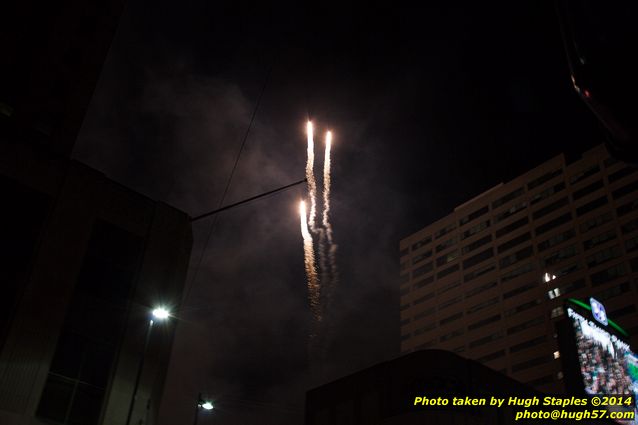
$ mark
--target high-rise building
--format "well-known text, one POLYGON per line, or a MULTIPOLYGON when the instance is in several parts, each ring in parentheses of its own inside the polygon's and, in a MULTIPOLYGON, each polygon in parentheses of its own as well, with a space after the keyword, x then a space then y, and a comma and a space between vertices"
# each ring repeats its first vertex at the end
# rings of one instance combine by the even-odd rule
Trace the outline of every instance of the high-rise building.
POLYGON ((602 146, 587 152, 578 160, 568 163, 562 154, 507 183, 502 183, 459 206, 450 214, 402 240, 400 244, 400 306, 401 351, 405 353, 424 348, 446 349, 475 360, 525 383, 547 391, 561 391, 565 389, 554 322, 564 318, 563 304, 567 297, 586 300, 593 297, 605 303, 608 315, 627 330, 635 346, 638 329, 638 174, 637 169, 610 158, 602 146))
POLYGON ((3 53, 0 63, 0 187, 2 198, 0 224, 0 423, 4 425, 32 424, 125 425, 131 407, 130 424, 155 425, 177 320, 172 319, 149 326, 152 307, 179 308, 192 245, 192 230, 188 214, 128 189, 69 157, 116 28, 124 0, 112 0, 96 3, 71 0, 44 4, 31 1, 11 3, 0 16, 3 53), (139 370, 137 397, 133 397, 139 370))

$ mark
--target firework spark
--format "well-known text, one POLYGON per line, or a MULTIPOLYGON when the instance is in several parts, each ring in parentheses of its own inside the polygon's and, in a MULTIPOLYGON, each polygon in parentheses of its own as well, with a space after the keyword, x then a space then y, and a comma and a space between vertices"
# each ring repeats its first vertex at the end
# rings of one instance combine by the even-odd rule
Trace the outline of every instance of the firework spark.
POLYGON ((316 225, 315 221, 316 213, 316 182, 314 174, 314 144, 313 125, 311 121, 307 121, 307 154, 306 177, 308 183, 308 187, 310 202, 310 212, 308 221, 311 232, 316 232, 316 225))
POLYGON ((315 261, 313 239, 308 227, 306 207, 305 201, 300 201, 299 209, 301 229, 304 245, 304 259, 308 285, 310 306, 316 322, 321 321, 320 302, 320 293, 319 282, 315 265, 315 261))
POLYGON ((329 130, 326 134, 325 143, 325 148, 323 176, 323 210, 322 223, 325 230, 327 241, 329 246, 330 272, 330 282, 332 287, 337 283, 338 273, 336 262, 336 256, 337 246, 333 240, 333 231, 329 216, 331 206, 330 205, 331 177, 331 154, 332 134, 329 130))

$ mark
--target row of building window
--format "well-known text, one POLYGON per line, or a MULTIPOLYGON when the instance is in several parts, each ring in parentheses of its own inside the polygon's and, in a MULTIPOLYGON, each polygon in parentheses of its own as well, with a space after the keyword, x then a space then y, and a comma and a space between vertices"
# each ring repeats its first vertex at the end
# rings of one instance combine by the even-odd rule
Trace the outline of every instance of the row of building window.
MULTIPOLYGON (((542 234, 572 219, 571 213, 567 213, 536 228, 536 234, 542 234)), ((572 228, 543 242, 538 245, 539 251, 574 236, 572 228)), ((611 213, 607 212, 581 225, 581 230, 588 231, 611 220, 611 213)), ((611 230, 590 240, 585 242, 585 250, 589 249, 599 244, 616 237, 615 231, 611 230)), ((603 196, 578 208, 577 212, 581 215, 607 203, 607 197, 603 196)), ((464 262, 464 268, 468 268, 494 256, 492 251, 488 250, 464 262)), ((512 231, 528 222, 526 217, 500 229, 496 233, 501 236, 507 232, 512 231)), ((532 236, 526 233, 506 243, 499 246, 499 250, 504 251, 532 236)), ((461 255, 458 250, 437 259, 437 265, 443 265, 456 259, 461 255)), ((463 248, 462 253, 478 247, 491 241, 491 234, 463 248)), ((413 278, 420 276, 432 270, 432 264, 429 263, 413 271, 413 278)), ((638 219, 624 225, 624 231, 629 231, 638 228, 638 219)), ((438 276, 443 277, 457 270, 459 266, 454 266, 440 272, 438 276)), ((441 250, 457 242, 458 237, 449 240, 436 248, 441 250)), ((619 214, 629 209, 635 208, 634 202, 618 208, 619 214)), ((420 261, 432 255, 430 250, 412 261, 420 261)), ((485 228, 487 221, 479 227, 485 228)), ((401 269, 408 267, 404 262, 401 269)), ((507 266, 507 259, 503 262, 507 266)))
MULTIPOLYGON (((530 199, 530 206, 540 202, 565 189, 565 182, 561 182, 534 195, 530 199)), ((605 187, 602 179, 601 179, 575 191, 572 196, 574 201, 605 187)), ((492 209, 497 208, 515 199, 524 194, 525 190, 521 187, 500 198, 492 203, 492 209)), ((557 169, 533 180, 527 184, 529 190, 541 185, 562 173, 562 169, 557 169)), ((624 186, 613 191, 612 195, 614 199, 619 199, 628 194, 638 190, 638 180, 631 182, 624 186)), ((597 164, 570 178, 570 185, 574 185, 580 181, 599 172, 600 168, 597 164)), ((528 206, 526 202, 522 202, 495 216, 494 224, 503 220, 528 206)), ((608 183, 612 183, 634 173, 636 169, 632 167, 625 167, 607 176, 608 183)), ((480 217, 489 212, 489 208, 485 206, 459 219, 459 226, 463 226, 473 220, 480 217)), ((535 212, 534 219, 540 218, 555 209, 565 205, 568 198, 564 198, 535 212)), ((433 238, 437 239, 456 229, 457 225, 453 223, 436 232, 433 238)), ((411 245, 412 251, 416 250, 431 242, 433 237, 429 236, 411 245)), ((407 255, 410 249, 406 248, 401 251, 401 256, 407 255)), ((579 216, 587 212, 587 207, 578 211, 579 216)), ((598 198, 597 203, 606 203, 606 199, 598 198)), ((585 205, 589 208, 596 207, 590 203, 585 205)))

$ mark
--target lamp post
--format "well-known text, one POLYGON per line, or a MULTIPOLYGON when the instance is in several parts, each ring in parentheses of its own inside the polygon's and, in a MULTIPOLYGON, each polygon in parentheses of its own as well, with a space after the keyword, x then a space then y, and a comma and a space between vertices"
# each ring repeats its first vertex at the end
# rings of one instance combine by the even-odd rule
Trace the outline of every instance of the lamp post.
POLYGON ((214 407, 211 401, 202 399, 202 393, 199 393, 198 398, 198 400, 196 404, 196 408, 194 420, 194 425, 197 425, 198 421, 199 412, 200 408, 209 411, 213 409, 214 407))
POLYGON ((170 312, 166 309, 162 307, 158 307, 153 310, 151 314, 151 318, 149 320, 143 349, 138 368, 132 396, 126 420, 126 425, 130 425, 130 422, 137 397, 138 389, 143 369, 145 359, 151 335, 151 333, 155 320, 160 321, 164 321, 170 317, 170 312))

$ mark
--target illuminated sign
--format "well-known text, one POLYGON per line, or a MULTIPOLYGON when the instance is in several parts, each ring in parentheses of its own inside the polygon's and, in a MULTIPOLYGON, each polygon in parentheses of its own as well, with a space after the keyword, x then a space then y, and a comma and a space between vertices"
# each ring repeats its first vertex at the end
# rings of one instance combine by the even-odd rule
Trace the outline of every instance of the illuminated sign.
POLYGON ((598 301, 592 297, 590 300, 590 304, 593 317, 597 321, 607 327, 608 323, 606 312, 603 304, 598 301))

